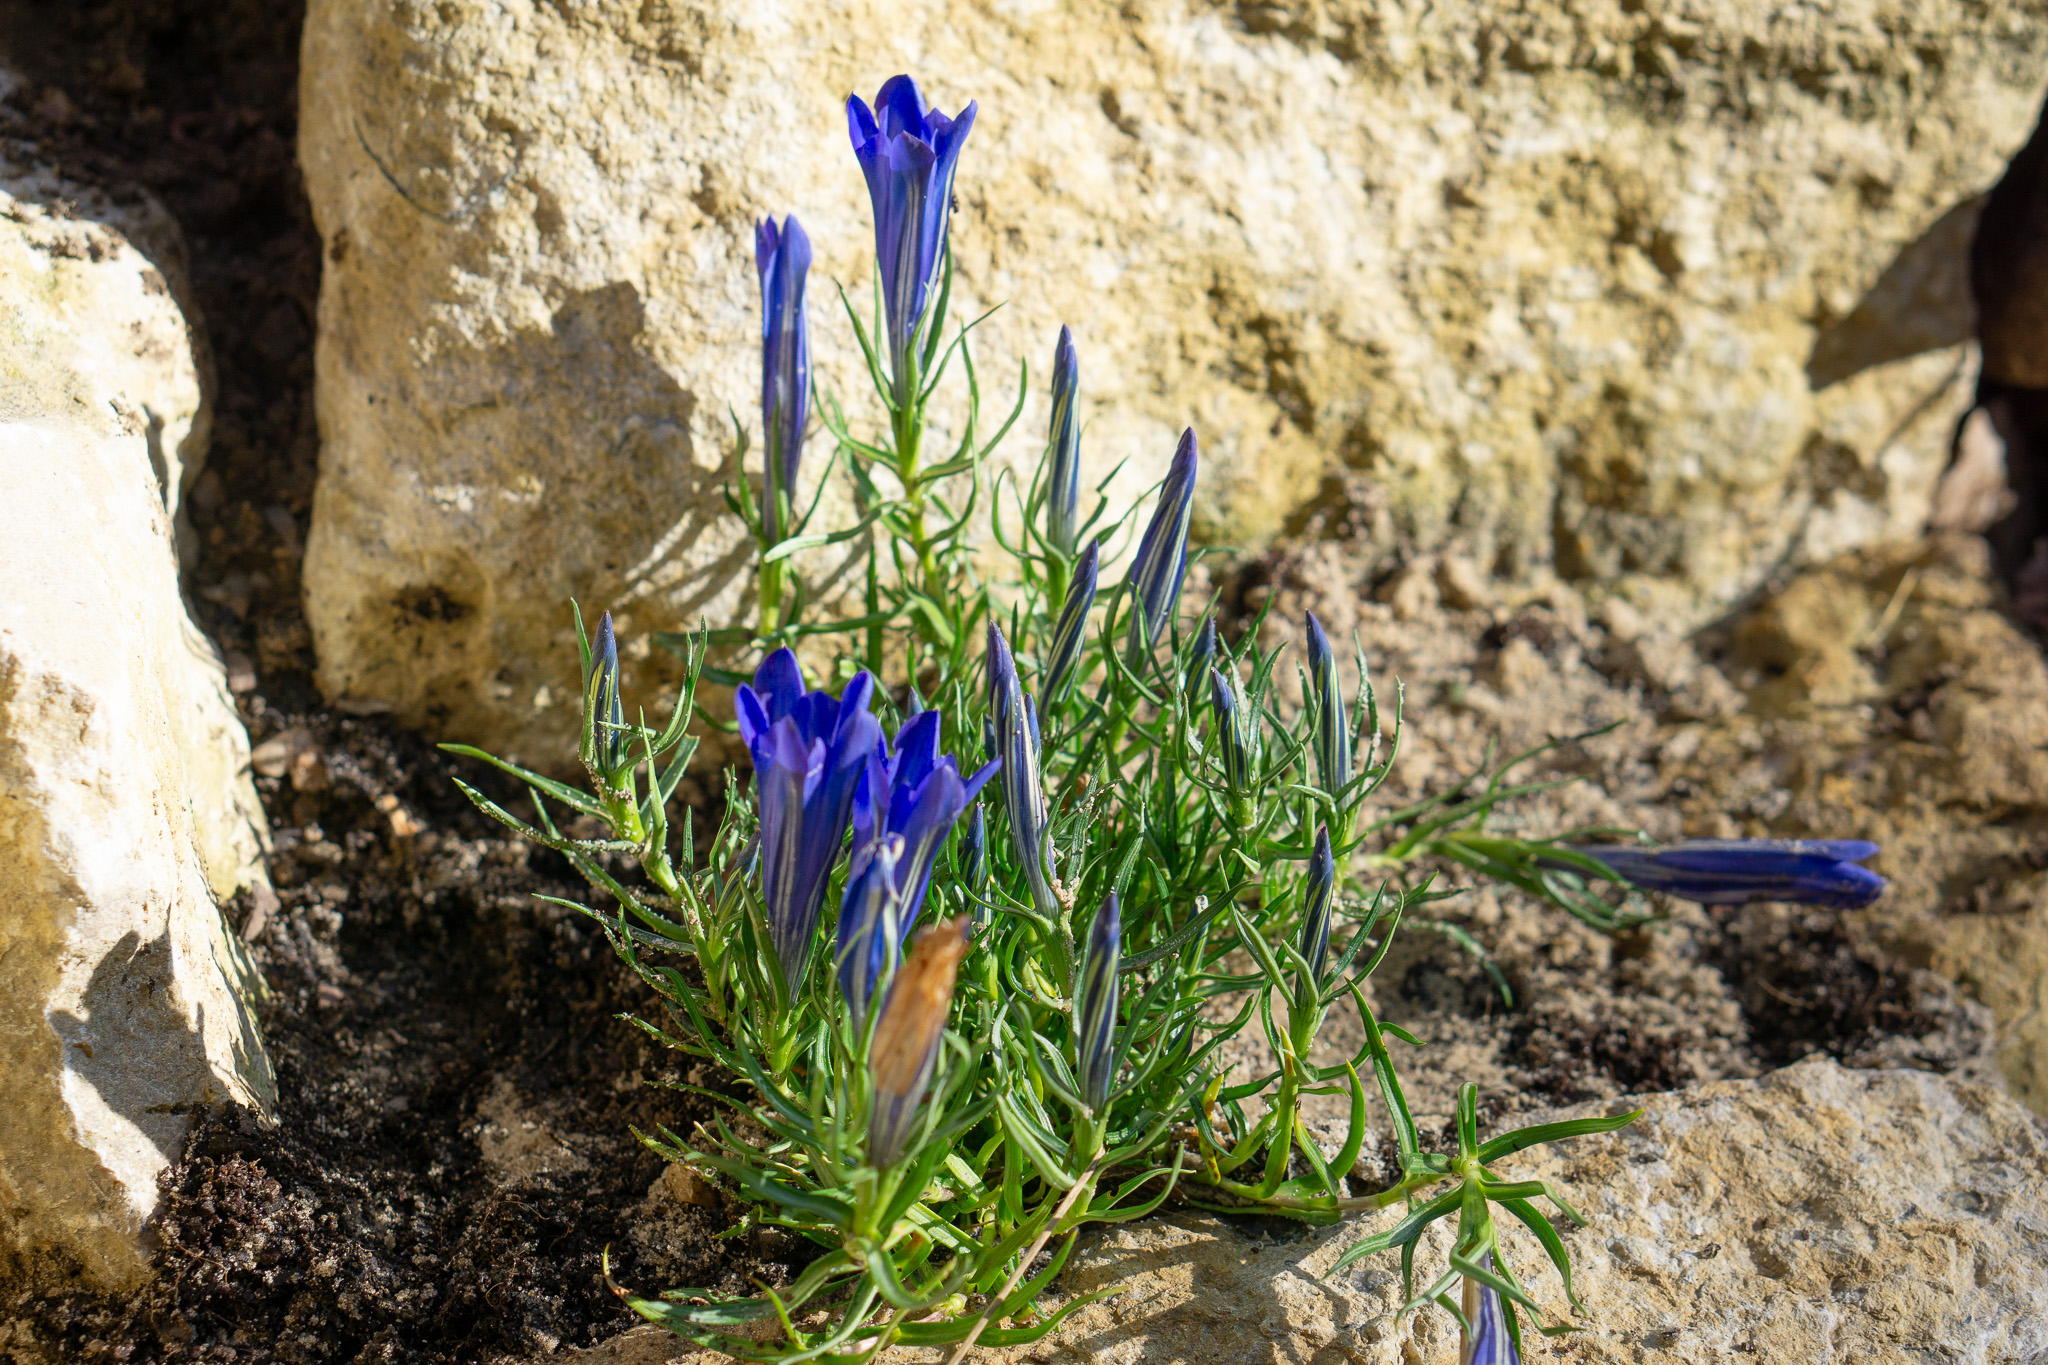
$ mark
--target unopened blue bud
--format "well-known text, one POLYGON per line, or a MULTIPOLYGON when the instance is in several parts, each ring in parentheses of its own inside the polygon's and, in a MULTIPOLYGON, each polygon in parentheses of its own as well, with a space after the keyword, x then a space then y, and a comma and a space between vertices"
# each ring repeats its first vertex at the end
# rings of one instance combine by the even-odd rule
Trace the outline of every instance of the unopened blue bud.
POLYGON ((1578 845, 1572 851, 1596 858, 1633 885, 1706 904, 1736 904, 1767 900, 1857 909, 1874 901, 1888 884, 1884 877, 1858 864, 1879 852, 1875 843, 1857 840, 1755 839, 1697 839, 1653 850, 1628 846, 1578 845))
POLYGON ((1303 893, 1303 913, 1298 948, 1312 970, 1312 981, 1306 984, 1318 991, 1322 984, 1326 965, 1331 927, 1335 885, 1335 864, 1327 825, 1318 825, 1314 849, 1309 861, 1303 893))
POLYGON ((1233 796, 1242 798, 1250 794, 1255 781, 1262 744, 1261 730, 1255 709, 1244 694, 1234 668, 1227 674, 1212 668, 1209 676, 1211 700, 1216 722, 1215 735, 1227 787, 1233 796))
POLYGON ((872 1102, 868 1138, 868 1161, 877 1168, 890 1167, 904 1154, 918 1108, 930 1087, 960 962, 969 945, 967 917, 963 916, 931 926, 918 934, 909 957, 889 983, 870 1046, 869 1067, 872 1102))
POLYGON ((1183 687, 1191 695, 1206 686, 1218 653, 1219 643, 1217 624, 1213 613, 1204 618, 1203 623, 1189 651, 1183 687))
POLYGON ((988 628, 987 661, 990 715, 996 755, 1002 766, 999 782, 1009 820, 1013 849, 1025 872, 1035 911, 1053 920, 1062 912, 1052 885, 1050 835, 1040 764, 1040 739, 1036 709, 1030 696, 1022 691, 1011 650, 999 627, 992 621, 988 628))
POLYGON ((1048 450, 1047 521, 1046 540, 1063 554, 1073 555, 1080 531, 1080 496, 1079 425, 1075 410, 1078 385, 1078 360, 1070 329, 1062 325, 1056 346, 1051 383, 1051 415, 1048 450))
MULTIPOLYGON (((1506 1320, 1500 1294, 1489 1285, 1480 1284, 1478 1308, 1473 1317, 1468 1365, 1521 1365, 1506 1320)), ((1483 1262, 1490 1271, 1493 1258, 1489 1252, 1483 1262)))
POLYGON ((1120 919, 1117 897, 1113 892, 1105 897, 1094 918, 1074 1000, 1075 1073, 1081 1097, 1093 1113, 1100 1115, 1106 1108, 1114 1076, 1114 1032, 1119 999, 1120 919))
POLYGON ((904 902, 898 882, 898 871, 905 852, 905 841, 900 835, 889 835, 875 841, 856 861, 845 886, 837 932, 837 972, 842 994, 852 1014, 856 1031, 863 1030, 871 998, 877 986, 892 978, 901 960, 901 945, 905 929, 904 902))
POLYGON ((1096 594, 1099 562, 1099 542, 1091 540, 1077 561, 1064 604, 1054 630, 1046 664, 1044 692, 1049 707, 1056 706, 1071 679, 1085 641, 1087 617, 1096 594))
POLYGON ((783 539, 782 506, 792 499, 802 451, 810 385, 810 355, 804 290, 812 255, 811 246, 795 215, 788 215, 779 231, 771 217, 757 225, 757 265, 760 277, 763 312, 762 413, 768 491, 763 510, 767 542, 773 544, 783 539))
POLYGON ((601 774, 606 787, 616 786, 632 759, 620 692, 619 661, 611 613, 602 614, 591 650, 591 668, 585 698, 586 762, 601 774))
POLYGON ((1321 785, 1334 799, 1351 779, 1351 735, 1335 657, 1321 624, 1312 613, 1307 618, 1309 678, 1316 730, 1314 749, 1321 785))
POLYGON ((1198 448, 1192 428, 1182 433, 1151 520, 1141 540, 1129 579, 1133 599, 1125 662, 1136 671, 1148 661, 1158 638, 1174 613, 1185 574, 1194 489, 1198 470, 1198 448))

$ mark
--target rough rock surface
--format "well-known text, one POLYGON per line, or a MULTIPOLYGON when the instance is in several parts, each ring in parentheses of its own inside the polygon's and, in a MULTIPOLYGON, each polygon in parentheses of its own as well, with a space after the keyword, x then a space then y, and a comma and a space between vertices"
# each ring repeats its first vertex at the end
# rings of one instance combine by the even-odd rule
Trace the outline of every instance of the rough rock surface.
MULTIPOLYGON (((1212 541, 1250 546, 1305 519, 1367 528, 1379 573, 1411 549, 1449 548, 1486 576, 1607 580, 1658 611, 1696 621, 1751 589, 1777 564, 1827 555, 1919 524, 1967 389, 1965 247, 1974 204, 2030 127, 2048 53, 2048 12, 2037 1, 1978 10, 1907 0, 1790 9, 1764 4, 1461 6, 1164 2, 982 12, 927 3, 833 12, 741 5, 313 2, 306 27, 301 155, 326 250, 317 366, 324 460, 304 579, 324 687, 339 703, 556 761, 574 702, 565 597, 624 610, 625 635, 733 615, 746 567, 717 494, 731 476, 728 408, 747 414, 757 381, 751 220, 795 209, 816 243, 819 377, 865 413, 832 281, 868 297, 869 216, 838 100, 911 68, 945 109, 982 102, 957 187, 961 306, 1011 300, 980 334, 983 382, 999 389, 1069 321, 1081 344, 1093 468, 1130 457, 1123 494, 1158 474, 1182 423, 1205 435, 1204 509, 1212 541)), ((1011 452, 1034 454, 1043 398, 1035 396, 1011 452)))
MULTIPOLYGON (((1578 1139, 1501 1163, 1516 1178, 1553 1180, 1592 1222, 1565 1237, 1574 1257, 1574 1287, 1594 1314, 1579 1333, 1547 1342, 1527 1335, 1528 1359, 1794 1362, 1929 1359, 2027 1364, 2048 1354, 2048 1305, 2039 1270, 2048 1253, 2048 1129, 1999 1090, 1908 1071, 1849 1071, 1818 1057, 1752 1081, 1724 1082, 1642 1100, 1644 1117, 1618 1135, 1578 1139)), ((1455 1360, 1456 1326, 1433 1310, 1395 1321, 1401 1298, 1397 1256, 1373 1258, 1318 1281, 1346 1247, 1395 1218, 1389 1212, 1323 1231, 1180 1214, 1087 1234, 1059 1288, 1072 1294, 1124 1279, 1126 1292, 1081 1310, 1044 1344, 979 1355, 981 1359, 1138 1365, 1323 1361, 1402 1365, 1455 1360)), ((639 1365, 711 1359, 652 1329, 567 1357, 578 1365, 639 1365)), ((1504 1236, 1508 1254, 1538 1299, 1562 1319, 1568 1306, 1535 1241, 1518 1227, 1504 1236)), ((1418 1272, 1441 1265, 1447 1238, 1438 1230, 1418 1253, 1418 1272)), ((1612 1103, 1551 1116, 1614 1111, 1612 1103)), ((904 1360, 944 1357, 903 1351, 904 1360)))
POLYGON ((138 249, 167 219, 22 170, 0 181, 0 544, 0 932, 0 1275, 122 1286, 143 1273, 142 1221, 157 1203, 156 1175, 181 1153, 194 1108, 230 1100, 267 1110, 274 1085, 250 1007, 262 984, 218 911, 217 901, 260 878, 262 816, 249 778, 249 749, 213 648, 190 622, 180 595, 171 519, 205 441, 205 407, 193 339, 158 263, 138 249))

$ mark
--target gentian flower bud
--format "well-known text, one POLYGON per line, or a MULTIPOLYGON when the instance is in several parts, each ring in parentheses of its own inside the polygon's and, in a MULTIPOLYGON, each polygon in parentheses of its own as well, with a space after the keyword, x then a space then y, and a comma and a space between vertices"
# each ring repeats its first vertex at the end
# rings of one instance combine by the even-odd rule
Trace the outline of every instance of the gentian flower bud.
POLYGON ((1216 721, 1216 738, 1227 787, 1233 796, 1241 798, 1250 794, 1256 775, 1262 745, 1260 725, 1255 709, 1244 695, 1241 684, 1233 667, 1228 674, 1212 669, 1209 676, 1211 699, 1216 721))
POLYGON ((1309 678, 1314 706, 1316 728, 1314 750, 1322 788, 1334 798, 1351 778, 1351 736, 1335 657, 1318 619, 1312 613, 1307 616, 1309 678))
POLYGON ((1157 639, 1174 613, 1185 573, 1193 495, 1198 465, 1198 448, 1192 428, 1184 430, 1160 492, 1157 507, 1138 548, 1129 579, 1133 597, 1132 612, 1126 646, 1126 663, 1135 670, 1149 657, 1157 639))
POLYGON ((606 786, 614 786, 632 759, 627 735, 619 684, 619 661, 611 613, 602 614, 591 650, 591 670, 586 684, 584 761, 602 775, 606 786))
POLYGON ((1327 825, 1318 825, 1314 850, 1309 861, 1303 894, 1303 914, 1298 948, 1311 969, 1313 978, 1307 985, 1317 991, 1321 987, 1327 960, 1335 887, 1335 864, 1327 825))
POLYGON ((757 265, 760 278, 763 313, 762 405, 764 458, 768 487, 763 509, 766 538, 771 545, 785 536, 781 519, 784 505, 793 501, 806 421, 810 382, 810 358, 804 288, 812 256, 811 246, 795 215, 788 215, 779 232, 772 218, 761 220, 756 229, 757 265))
POLYGON ((1084 644, 1087 616, 1096 595, 1099 559, 1099 541, 1091 540, 1080 556, 1054 631, 1045 668, 1044 694, 1050 705, 1056 705, 1064 693, 1084 644))
POLYGON ((1079 425, 1075 410, 1078 385, 1078 359, 1069 328, 1062 324, 1056 346, 1051 383, 1051 416, 1048 450, 1047 541, 1064 554, 1073 555, 1080 530, 1079 502, 1080 498, 1079 425))
POLYGON ((980 893, 985 888, 988 877, 986 821, 984 808, 978 804, 972 808, 962 840, 960 859, 964 886, 971 892, 980 893))
MULTIPOLYGON (((915 714, 900 730, 893 747, 879 743, 867 758, 867 769, 856 790, 853 811, 853 868, 858 874, 879 842, 891 837, 900 841, 890 879, 900 899, 900 936, 909 932, 919 916, 937 853, 956 822, 1000 766, 993 760, 970 777, 962 779, 954 756, 938 754, 941 712, 926 709, 915 714)), ((841 953, 848 949, 847 924, 842 920, 841 953)))
POLYGON ((1857 864, 1877 854, 1879 845, 1859 840, 1757 839, 1696 839, 1653 850, 1627 846, 1579 845, 1572 850, 1600 860, 1633 885, 1706 904, 1740 904, 1758 900, 1853 908, 1870 904, 1887 886, 1886 878, 1857 864))
POLYGON ((754 761, 761 833, 760 874, 771 939, 789 991, 796 994, 814 942, 816 924, 830 875, 850 823, 857 787, 882 739, 879 723, 868 711, 874 683, 865 671, 854 676, 839 699, 820 691, 806 692, 800 667, 790 650, 779 649, 760 666, 752 685, 740 685, 735 696, 738 725, 754 761))
POLYGON ((1189 652, 1185 675, 1184 689, 1191 694, 1206 685, 1218 653, 1219 641, 1214 613, 1204 617, 1202 625, 1189 652))
POLYGON ((902 937, 909 926, 903 914, 904 904, 897 877, 906 846, 903 837, 891 834, 876 841, 862 854, 856 857, 844 891, 837 932, 837 972, 842 994, 848 1005, 857 1031, 864 1027, 870 1001, 876 986, 892 977, 900 962, 902 937))
POLYGON ((972 101, 953 119, 929 109, 914 79, 899 74, 882 85, 873 110, 855 94, 847 98, 850 139, 869 188, 875 224, 877 262, 884 300, 886 338, 899 408, 914 401, 915 359, 911 351, 938 273, 946 241, 952 186, 957 160, 977 111, 972 101))
MULTIPOLYGON (((1467 1306, 1473 1329, 1460 1365, 1522 1365, 1509 1332, 1499 1293, 1490 1286, 1479 1283, 1476 1313, 1468 1297, 1467 1306)), ((1491 1269, 1493 1257, 1488 1253, 1484 1263, 1491 1269)), ((1467 1280, 1468 1290, 1474 1282, 1467 1280)))
POLYGON ((1035 911, 1050 920, 1062 913, 1052 885, 1050 832, 1041 776, 1039 726, 1032 698, 1022 691, 1011 650, 999 627, 992 621, 988 628, 989 715, 1002 771, 1000 785, 1009 819, 1013 849, 1025 871, 1035 911))
POLYGON ((901 1156, 917 1109, 930 1085, 959 966, 969 946, 967 916, 931 926, 917 934, 910 956, 890 983, 870 1044, 869 1065, 873 1104, 869 1126, 868 1161, 877 1169, 890 1166, 901 1156))
POLYGON ((1092 1112, 1099 1116, 1107 1106, 1113 1075, 1113 1041, 1119 994, 1120 942, 1120 918, 1117 896, 1112 892, 1105 897, 1094 918, 1074 1000, 1075 1074, 1081 1097, 1092 1112))

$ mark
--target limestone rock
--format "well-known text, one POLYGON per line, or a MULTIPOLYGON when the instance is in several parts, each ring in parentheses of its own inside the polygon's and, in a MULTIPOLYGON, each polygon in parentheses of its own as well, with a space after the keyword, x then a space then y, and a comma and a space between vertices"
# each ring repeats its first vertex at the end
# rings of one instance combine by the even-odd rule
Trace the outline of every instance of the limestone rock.
MULTIPOLYGON (((324 457, 304 578, 325 688, 341 702, 556 762, 564 754, 575 690, 564 598, 619 610, 624 633, 736 618, 746 566, 718 493, 731 476, 728 408, 748 414, 758 380, 751 220, 794 209, 817 245, 819 379, 865 413, 850 337, 830 286, 869 296, 869 215, 837 101, 912 68, 944 108, 982 104, 957 185, 958 298, 965 315, 1008 299, 979 335, 983 383, 1001 390, 1021 358, 1042 366, 1061 320, 1077 328, 1092 469, 1131 459, 1120 497, 1157 477, 1184 422, 1204 434, 1203 528, 1211 542, 1254 547, 1311 506, 1363 522, 1375 574, 1448 550, 1501 582, 1622 577, 1679 629, 1702 620, 1771 570, 1918 527, 1967 392, 1967 215, 2026 134, 2048 64, 2048 11, 2039 0, 1979 9, 1908 0, 1787 8, 1755 0, 1642 7, 1147 2, 995 11, 927 3, 802 9, 744 5, 313 2, 305 34, 301 158, 326 251, 317 364, 324 457)), ((1045 400, 1035 393, 1010 451, 1033 459, 1045 400)))
POLYGON ((216 653, 185 614, 171 530, 176 500, 203 450, 205 407, 192 335, 161 272, 114 223, 123 217, 90 191, 13 171, 0 180, 0 544, 0 810, 0 1180, 0 1277, 128 1285, 146 1269, 140 1228, 156 1202, 156 1175, 181 1153, 194 1108, 232 1100, 265 1110, 274 1087, 250 1005, 262 985, 216 902, 260 876, 262 816, 248 775, 249 750, 216 653))
MULTIPOLYGON (((1645 1117, 1618 1136, 1574 1140, 1515 1163, 1515 1176, 1559 1181, 1592 1225, 1569 1235, 1578 1294, 1595 1312, 1579 1334, 1529 1355, 1634 1362, 1648 1346, 1662 1359, 1789 1361, 1920 1358, 2032 1361, 2048 1346, 2048 1307, 2037 1269, 2048 1249, 2048 1133, 2002 1092, 1909 1071, 1859 1072, 1816 1057, 1756 1081, 1724 1082, 1645 1100, 1645 1117)), ((1333 1359, 1396 1363, 1454 1359, 1458 1334, 1442 1315, 1416 1314, 1397 1328, 1397 1257, 1370 1259, 1324 1282, 1313 1278, 1359 1237, 1393 1219, 1379 1219, 1297 1237, 1248 1235, 1211 1219, 1185 1216, 1099 1235, 1063 1284, 1086 1290, 1140 1267, 1129 1293, 1076 1314, 1055 1349, 1016 1353, 1018 1359, 1156 1363, 1333 1359)), ((1517 1228, 1506 1245, 1540 1301, 1562 1312, 1562 1294, 1539 1249, 1517 1228)), ((1440 1244, 1417 1258, 1441 1264, 1440 1244)))
MULTIPOLYGON (((1592 1311, 1578 1332, 1550 1343, 1526 1334, 1527 1360, 1720 1362, 1737 1356, 1766 1365, 1805 1365, 1816 1360, 1971 1360, 2025 1365, 2048 1353, 2048 1304, 2039 1273, 2048 1252, 2048 1131, 2001 1091, 1913 1071, 1853 1071, 1818 1056, 1755 1081, 1730 1081, 1638 1100, 1646 1112, 1629 1130, 1536 1150, 1500 1164, 1516 1178, 1557 1181, 1591 1225, 1568 1233, 1576 1290, 1592 1311)), ((1183 1213, 1087 1233, 1058 1289, 1070 1295, 1123 1281, 1123 1293, 1080 1310, 1043 1344, 977 1353, 977 1360, 1119 1365, 1250 1365, 1313 1360, 1405 1365, 1456 1360, 1456 1325, 1433 1309, 1394 1319, 1401 1300, 1397 1255, 1372 1258, 1319 1280, 1347 1246, 1395 1221, 1391 1212, 1312 1232, 1183 1213)), ((571 1359, 586 1365, 659 1365, 712 1359, 654 1329, 640 1328, 571 1359)), ((1538 1300, 1562 1320, 1569 1307, 1535 1240, 1517 1225, 1503 1234, 1508 1255, 1538 1300)), ((1417 1255, 1418 1272, 1444 1264, 1442 1223, 1417 1255)), ((945 1354, 900 1350, 891 1359, 938 1362, 945 1354)), ((1542 1118, 1596 1112, 1587 1106, 1542 1118)))

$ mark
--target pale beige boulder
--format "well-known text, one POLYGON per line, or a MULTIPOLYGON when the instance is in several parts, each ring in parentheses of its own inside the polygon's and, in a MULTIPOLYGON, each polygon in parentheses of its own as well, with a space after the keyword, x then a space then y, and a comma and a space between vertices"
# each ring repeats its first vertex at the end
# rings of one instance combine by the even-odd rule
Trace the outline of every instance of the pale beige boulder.
POLYGON ((0 840, 0 1279, 128 1286, 147 1271, 143 1223, 157 1202, 156 1175, 180 1155, 196 1109, 232 1101, 268 1111, 275 1087, 252 1010, 262 984, 217 902, 261 876, 262 817, 249 777, 249 748, 213 648, 188 618, 180 593, 172 525, 177 497, 204 449, 206 411, 195 340, 163 271, 176 267, 149 229, 168 222, 146 203, 124 207, 20 167, 0 176, 0 545, 0 840))
MULTIPOLYGON (((1762 1365, 1933 1360, 2030 1365, 2048 1352, 2048 1303, 2040 1268, 2048 1259, 2048 1129, 2001 1091, 1915 1071, 1851 1071, 1819 1056, 1753 1081, 1731 1081, 1630 1101, 1646 1111, 1631 1128, 1506 1158, 1497 1167, 1507 1177, 1556 1181, 1591 1224, 1568 1234, 1577 1293, 1593 1312, 1573 1334, 1547 1342, 1525 1329, 1525 1360, 1722 1362, 1736 1358, 1762 1365)), ((1023 1365, 1282 1365, 1309 1360, 1384 1365, 1454 1365, 1459 1344, 1456 1325, 1434 1308, 1396 1320, 1401 1296, 1397 1254, 1375 1256, 1328 1275, 1346 1248, 1401 1217, 1392 1210, 1316 1231, 1181 1213, 1085 1233, 1057 1293, 1065 1296, 1121 1282, 1122 1293, 1077 1311, 1043 1344, 975 1353, 975 1360, 1023 1365)), ((699 1365, 719 1358, 647 1326, 567 1358, 581 1365, 699 1365)), ((1570 1317, 1561 1287, 1533 1237, 1510 1219, 1503 1243, 1519 1276, 1557 1321, 1570 1317)), ((1417 1275, 1441 1273, 1451 1224, 1438 1223, 1417 1253, 1417 1275)), ((1612 1104, 1520 1119, 1519 1123, 1616 1111, 1612 1104)), ((890 1360, 939 1362, 947 1353, 897 1349, 890 1360)))
MULTIPOLYGON (((1382 572, 1442 551, 1475 569, 1455 587, 1598 579, 1680 627, 1698 623, 1781 567, 1919 527, 1971 384, 1964 254, 1976 201, 2026 135, 2048 73, 2048 9, 2038 0, 1971 9, 1931 0, 1510 7, 1384 4, 782 5, 313 0, 305 32, 301 156, 326 255, 316 360, 323 455, 304 580, 323 686, 342 705, 559 762, 577 693, 565 598, 621 610, 624 634, 739 619, 750 571, 719 491, 732 479, 730 410, 752 425, 759 374, 752 222, 797 211, 818 249, 813 291, 819 378, 865 424, 875 418, 833 285, 868 306, 871 242, 865 188, 847 144, 841 100, 911 70, 943 109, 981 102, 956 185, 960 312, 1008 301, 978 334, 986 407, 1001 410, 1023 359, 1036 390, 1005 458, 1029 463, 1043 441, 1043 371, 1061 321, 1076 329, 1092 471, 1129 459, 1120 500, 1157 478, 1184 423, 1204 439, 1200 531, 1212 543, 1252 548, 1318 510, 1354 528, 1382 572)), ((952 390, 937 409, 949 430, 961 413, 952 390)))

